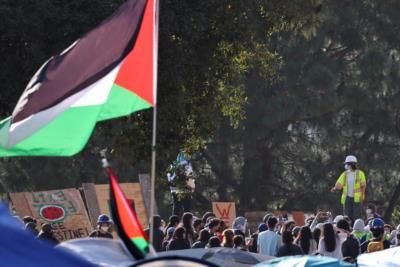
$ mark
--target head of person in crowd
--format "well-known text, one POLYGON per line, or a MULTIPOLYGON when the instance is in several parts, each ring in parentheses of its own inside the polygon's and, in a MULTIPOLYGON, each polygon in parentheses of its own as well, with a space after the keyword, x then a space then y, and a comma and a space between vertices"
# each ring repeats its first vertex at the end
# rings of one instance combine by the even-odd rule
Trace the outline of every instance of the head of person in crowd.
POLYGON ((385 235, 390 235, 393 229, 393 227, 389 224, 385 224, 384 227, 384 231, 385 235))
POLYGON ((220 220, 220 223, 218 231, 220 233, 224 233, 222 232, 228 228, 226 224, 223 220, 220 220))
POLYGON ((166 232, 165 239, 168 240, 172 239, 173 237, 173 236, 175 229, 174 227, 169 227, 166 232))
POLYGON ((384 224, 383 220, 379 218, 374 218, 376 219, 373 219, 370 229, 370 230, 372 234, 373 238, 378 239, 382 239, 382 238, 384 234, 384 224))
POLYGON ((171 227, 172 227, 176 228, 178 225, 180 221, 179 217, 177 215, 173 215, 169 217, 169 220, 167 225, 166 228, 167 229, 171 227))
POLYGON ((333 252, 336 248, 336 244, 337 240, 336 238, 336 234, 334 230, 333 225, 330 223, 325 223, 323 227, 322 236, 323 241, 324 239, 326 251, 331 252, 333 252))
POLYGON ((350 226, 348 222, 344 219, 337 221, 336 227, 339 228, 337 229, 343 231, 347 233, 351 232, 350 231, 350 226))
POLYGON ((342 215, 338 215, 334 218, 333 223, 334 224, 336 225, 340 220, 344 220, 344 216, 342 215))
POLYGON ((207 247, 211 248, 216 247, 220 247, 221 245, 220 246, 220 241, 218 237, 214 236, 209 239, 207 247))
POLYGON ((232 228, 234 231, 235 235, 236 235, 240 234, 244 236, 246 231, 247 223, 247 219, 242 216, 238 216, 240 217, 236 217, 234 221, 233 220, 232 228))
POLYGON ((201 231, 202 227, 202 220, 198 218, 197 218, 193 220, 193 227, 195 232, 198 233, 201 231))
POLYGON ((35 220, 33 217, 29 216, 24 216, 22 220, 25 226, 28 222, 29 223, 32 222, 36 224, 37 224, 36 218, 35 220))
POLYGON ((173 239, 176 240, 184 240, 186 238, 185 233, 185 229, 182 227, 179 227, 175 228, 173 235, 173 239))
POLYGON ((165 231, 166 223, 162 218, 161 221, 159 229, 163 232, 165 231))
POLYGON ((286 232, 283 232, 282 237, 282 242, 283 244, 288 246, 292 244, 294 239, 293 238, 292 233, 288 231, 284 231, 286 232))
POLYGON ((286 221, 288 222, 284 222, 282 228, 280 230, 281 236, 285 230, 286 231, 292 232, 295 227, 296 226, 294 221, 286 221))
POLYGON ((367 219, 371 218, 375 218, 376 216, 376 207, 373 203, 369 203, 367 206, 366 211, 365 209, 367 219))
POLYGON ((243 244, 244 244, 244 240, 243 236, 239 235, 235 235, 233 238, 233 244, 234 246, 232 247, 237 248, 239 249, 242 248, 243 244))
POLYGON ((208 240, 209 240, 211 236, 209 231, 206 229, 202 229, 199 233, 198 241, 204 242, 208 242, 208 240))
POLYGON ((205 212, 203 216, 202 217, 202 225, 203 223, 202 227, 206 227, 206 226, 208 223, 211 217, 212 218, 216 218, 216 215, 212 212, 205 212))
POLYGON ((212 218, 208 224, 208 228, 210 232, 211 235, 215 234, 218 230, 220 225, 220 220, 216 218, 212 218))
POLYGON ((150 228, 156 229, 160 229, 162 221, 161 217, 158 215, 153 215, 153 221, 154 227, 149 226, 151 227, 148 228, 152 227, 150 228))
POLYGON ((266 223, 260 223, 258 226, 258 233, 264 232, 264 231, 268 230, 268 227, 266 223))
POLYGON ((353 226, 353 232, 356 233, 364 233, 365 231, 365 224, 363 220, 361 219, 356 219, 353 226))
POLYGON ((97 221, 97 228, 100 232, 107 233, 111 231, 112 222, 108 216, 104 214, 100 214, 97 221))
POLYGON ((39 235, 38 234, 38 230, 35 228, 37 227, 36 223, 32 222, 29 222, 25 224, 25 230, 31 233, 35 236, 39 235))
POLYGON ((273 215, 269 213, 268 213, 265 215, 264 216, 262 220, 263 222, 267 224, 269 218, 272 217, 273 217, 273 215))
POLYGON ((275 231, 276 226, 278 222, 277 218, 272 216, 272 217, 269 218, 267 222, 269 232, 270 231, 275 231))
MULTIPOLYGON (((290 233, 292 234, 293 238, 297 238, 299 235, 301 228, 302 227, 296 226, 295 226, 290 233)), ((289 232, 288 230, 287 232, 289 232)))
POLYGON ((230 229, 225 229, 222 234, 223 236, 222 247, 226 247, 233 248, 234 246, 233 240, 234 236, 234 232, 230 229))
POLYGON ((193 235, 194 232, 192 224, 193 220, 193 214, 189 212, 185 212, 182 217, 182 222, 181 226, 183 226, 185 228, 187 236, 188 235, 193 235))
POLYGON ((307 226, 302 226, 299 234, 298 237, 299 242, 298 243, 302 249, 305 254, 308 254, 310 250, 311 244, 311 240, 313 239, 311 229, 307 226))

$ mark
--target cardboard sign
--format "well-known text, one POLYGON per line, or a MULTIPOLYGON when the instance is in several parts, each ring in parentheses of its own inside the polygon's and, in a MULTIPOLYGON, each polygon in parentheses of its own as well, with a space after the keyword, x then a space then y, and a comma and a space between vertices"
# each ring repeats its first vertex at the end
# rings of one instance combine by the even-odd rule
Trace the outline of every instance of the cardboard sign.
MULTIPOLYGON (((121 183, 120 185, 125 195, 130 203, 134 204, 134 209, 141 224, 144 229, 148 227, 148 218, 142 195, 141 187, 139 183, 121 183)), ((109 215, 110 214, 109 207, 109 184, 102 184, 100 185, 95 185, 98 201, 101 213, 109 215)))
POLYGON ((223 220, 228 227, 231 227, 233 222, 236 217, 236 213, 235 202, 212 202, 213 213, 220 219, 223 220))
POLYGON ((16 212, 20 217, 31 216, 37 219, 38 229, 39 231, 41 224, 46 223, 52 224, 56 238, 61 241, 88 236, 92 229, 86 210, 79 191, 75 189, 62 189, 58 190, 33 192, 10 193, 10 197, 14 208, 16 212))

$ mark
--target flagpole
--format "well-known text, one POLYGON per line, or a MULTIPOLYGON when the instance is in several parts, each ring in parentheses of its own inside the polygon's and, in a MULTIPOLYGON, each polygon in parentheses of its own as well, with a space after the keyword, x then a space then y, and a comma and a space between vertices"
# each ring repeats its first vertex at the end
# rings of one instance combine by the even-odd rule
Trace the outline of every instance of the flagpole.
POLYGON ((149 237, 151 246, 153 244, 154 234, 154 228, 155 194, 155 189, 156 167, 156 143, 157 121, 157 75, 158 67, 157 69, 158 63, 158 37, 159 15, 159 0, 153 0, 154 21, 155 25, 153 35, 154 40, 153 51, 153 64, 154 68, 153 79, 153 92, 154 96, 153 119, 152 146, 151 172, 151 179, 150 214, 150 237, 149 237))

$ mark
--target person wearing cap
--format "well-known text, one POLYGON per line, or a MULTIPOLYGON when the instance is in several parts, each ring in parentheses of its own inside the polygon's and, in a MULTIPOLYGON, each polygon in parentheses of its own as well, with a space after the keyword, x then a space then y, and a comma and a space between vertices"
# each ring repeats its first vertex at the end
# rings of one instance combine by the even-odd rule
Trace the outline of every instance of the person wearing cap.
POLYGON ((331 192, 342 190, 341 203, 343 206, 343 213, 351 218, 353 222, 356 218, 361 218, 361 203, 365 200, 366 180, 365 175, 363 171, 358 168, 357 163, 357 158, 351 155, 346 157, 345 162, 345 171, 341 174, 336 183, 334 187, 332 187, 331 192))
POLYGON ((379 218, 375 218, 377 219, 373 219, 372 224, 371 222, 370 230, 372 234, 372 239, 368 240, 361 244, 361 251, 362 253, 367 252, 369 252, 368 253, 390 248, 391 244, 390 241, 386 240, 384 236, 384 226, 385 224, 383 220, 379 218), (370 243, 376 243, 376 247, 378 247, 371 250, 371 248, 370 243))
POLYGON ((112 222, 108 216, 104 214, 102 214, 98 217, 97 224, 97 229, 91 232, 89 236, 89 237, 102 238, 108 238, 112 239, 113 237, 111 233, 111 228, 112 222))

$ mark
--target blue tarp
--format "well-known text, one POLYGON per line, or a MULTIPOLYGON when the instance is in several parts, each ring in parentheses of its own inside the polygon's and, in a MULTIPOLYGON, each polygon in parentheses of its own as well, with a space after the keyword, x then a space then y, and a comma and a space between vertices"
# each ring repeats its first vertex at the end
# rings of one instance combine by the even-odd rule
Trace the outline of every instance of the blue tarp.
POLYGON ((92 264, 76 256, 63 251, 57 250, 50 246, 42 242, 36 240, 33 235, 24 230, 20 221, 10 215, 8 208, 5 205, 0 203, 0 265, 3 267, 40 267, 95 267, 92 264))

